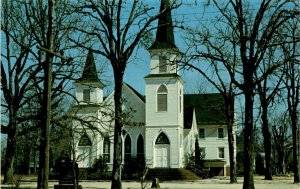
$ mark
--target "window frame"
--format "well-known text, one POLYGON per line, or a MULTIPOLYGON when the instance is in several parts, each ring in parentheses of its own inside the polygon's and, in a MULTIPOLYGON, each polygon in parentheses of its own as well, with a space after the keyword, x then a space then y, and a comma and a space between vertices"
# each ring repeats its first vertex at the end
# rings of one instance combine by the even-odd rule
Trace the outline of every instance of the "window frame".
POLYGON ((91 89, 83 89, 83 101, 86 102, 91 102, 91 89))
POLYGON ((111 143, 109 137, 104 137, 103 142, 103 158, 106 163, 110 163, 110 149, 111 145, 110 147, 111 143), (108 145, 108 147, 105 146, 108 145), (106 150, 107 148, 107 152, 106 150))
POLYGON ((82 134, 78 142, 78 147, 91 147, 93 144, 91 138, 87 135, 89 134, 85 133, 83 134, 82 134))
POLYGON ((164 85, 160 85, 157 90, 156 100, 157 100, 156 106, 157 106, 156 108, 157 112, 167 112, 168 110, 168 90, 166 86, 164 85), (164 90, 165 91, 160 91, 160 89, 164 90))
POLYGON ((167 73, 167 58, 164 56, 159 56, 159 66, 158 64, 159 70, 158 69, 159 73, 167 73))
POLYGON ((159 144, 166 145, 170 145, 170 141, 167 135, 163 132, 161 132, 157 137, 155 143, 155 145, 161 145, 159 144))
POLYGON ((223 147, 218 147, 218 158, 221 159, 225 159, 225 148, 223 147))
POLYGON ((132 142, 131 138, 129 134, 127 134, 124 139, 124 162, 128 162, 130 160, 132 152, 132 142), (128 140, 129 142, 129 147, 127 144, 128 140))
POLYGON ((144 139, 142 135, 140 134, 137 139, 137 157, 140 158, 144 158, 145 151, 144 144, 144 139))
POLYGON ((224 137, 225 139, 224 128, 218 128, 218 139, 224 139, 224 137), (222 131, 222 132, 219 131, 223 130, 222 131), (221 135, 219 134, 222 133, 221 135))
POLYGON ((205 133, 205 128, 199 128, 199 139, 205 139, 206 138, 205 133), (200 132, 201 134, 200 130, 203 130, 203 137, 201 137, 200 132))

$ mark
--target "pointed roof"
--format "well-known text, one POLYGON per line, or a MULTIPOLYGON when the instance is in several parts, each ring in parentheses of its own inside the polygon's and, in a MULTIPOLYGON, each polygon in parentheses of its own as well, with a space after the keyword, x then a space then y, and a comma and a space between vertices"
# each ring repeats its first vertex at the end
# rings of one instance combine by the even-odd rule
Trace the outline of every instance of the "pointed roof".
POLYGON ((165 12, 161 14, 158 20, 158 25, 155 42, 152 45, 149 49, 149 50, 156 49, 170 49, 170 48, 179 50, 178 49, 175 44, 173 28, 172 21, 172 17, 171 13, 170 4, 169 0, 161 0, 160 12, 164 11, 165 12))
POLYGON ((94 58, 93 53, 90 49, 87 55, 87 58, 85 63, 84 68, 82 75, 82 77, 77 80, 78 82, 83 83, 98 83, 102 87, 104 86, 102 82, 99 79, 97 73, 97 71, 94 58))

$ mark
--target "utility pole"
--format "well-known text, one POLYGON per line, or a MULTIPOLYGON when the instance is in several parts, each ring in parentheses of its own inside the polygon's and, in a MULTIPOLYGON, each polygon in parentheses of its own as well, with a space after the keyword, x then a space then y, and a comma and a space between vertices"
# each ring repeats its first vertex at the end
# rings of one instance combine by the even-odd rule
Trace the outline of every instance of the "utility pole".
MULTIPOLYGON (((42 107, 43 113, 41 129, 41 136, 39 166, 38 184, 37 189, 48 189, 49 166, 49 151, 50 139, 51 105, 51 100, 52 78, 52 68, 53 54, 46 52, 46 58, 45 62, 42 62, 45 76, 44 83, 43 103, 42 107)), ((46 48, 51 52, 53 48, 53 10, 54 0, 48 0, 48 20, 47 41, 46 48)))

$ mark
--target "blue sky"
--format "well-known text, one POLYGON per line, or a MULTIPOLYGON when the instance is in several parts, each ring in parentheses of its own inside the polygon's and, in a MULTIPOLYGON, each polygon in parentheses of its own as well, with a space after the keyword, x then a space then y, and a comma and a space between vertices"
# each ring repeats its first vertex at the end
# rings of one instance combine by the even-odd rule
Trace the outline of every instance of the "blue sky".
MULTIPOLYGON (((145 94, 145 84, 144 77, 149 74, 150 70, 150 56, 148 52, 145 48, 138 48, 137 52, 133 54, 129 63, 128 63, 124 77, 124 81, 130 85, 143 95, 145 94)), ((200 20, 204 21, 208 21, 216 12, 215 10, 211 9, 204 8, 204 4, 205 0, 200 1, 194 0, 183 1, 182 6, 172 12, 173 22, 178 21, 182 22, 184 26, 188 25, 189 26, 197 24, 200 20)), ((211 88, 213 87, 208 87, 208 82, 204 79, 197 73, 195 71, 191 71, 181 70, 180 72, 182 77, 185 82, 185 93, 198 93, 199 91, 208 92, 217 92, 211 88)), ((186 49, 184 41, 185 31, 178 28, 174 28, 175 42, 178 47, 183 53, 186 49)), ((106 73, 104 73, 103 77, 105 80, 111 78, 111 81, 113 81, 113 77, 110 64, 106 73)), ((107 87, 106 91, 110 91, 113 89, 113 85, 107 87)), ((160 3, 157 1, 157 11, 159 11, 159 7, 160 3)), ((100 63, 101 61, 101 57, 97 56, 96 57, 100 63)), ((155 2, 155 1, 151 1, 150 5, 155 2)))

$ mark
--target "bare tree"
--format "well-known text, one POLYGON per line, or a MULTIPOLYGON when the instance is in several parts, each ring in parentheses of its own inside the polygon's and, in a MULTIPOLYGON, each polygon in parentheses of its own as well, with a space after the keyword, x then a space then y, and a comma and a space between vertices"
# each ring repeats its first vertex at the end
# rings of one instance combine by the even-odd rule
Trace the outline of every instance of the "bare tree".
POLYGON ((288 20, 294 19, 300 12, 295 10, 296 3, 282 0, 264 0, 260 2, 257 9, 250 8, 251 3, 239 0, 223 1, 211 0, 210 3, 214 5, 218 11, 217 20, 209 30, 213 32, 205 33, 208 39, 212 36, 213 40, 208 40, 210 50, 214 50, 217 54, 210 54, 206 52, 205 57, 218 61, 223 64, 223 69, 226 70, 233 84, 243 93, 245 101, 244 143, 244 178, 243 189, 254 189, 253 171, 254 153, 254 123, 253 114, 255 89, 258 82, 260 82, 273 72, 276 67, 269 67, 266 72, 255 78, 256 71, 263 62, 266 55, 266 51, 272 46, 277 46, 285 42, 283 37, 279 42, 271 40, 281 35, 278 29, 288 20), (224 40, 221 46, 216 42, 224 40), (212 59, 215 55, 218 59, 212 59), (222 58, 218 55, 222 53, 222 58))
MULTIPOLYGON (((274 102, 275 95, 279 92, 280 86, 282 83, 283 73, 279 73, 279 77, 272 75, 266 76, 265 79, 260 82, 257 82, 257 92, 259 97, 260 103, 261 114, 260 114, 262 125, 263 143, 265 154, 265 160, 266 166, 264 172, 266 180, 272 180, 271 153, 271 132, 270 125, 268 117, 270 104, 274 102)), ((278 70, 278 68, 282 67, 283 63, 282 58, 278 57, 275 53, 278 52, 276 48, 269 48, 266 53, 266 57, 263 64, 262 63, 257 71, 261 74, 266 73, 272 66, 275 71, 280 72, 282 69, 278 70)), ((255 73, 257 78, 258 73, 255 73)))
POLYGON ((300 138, 299 117, 300 83, 300 72, 299 45, 300 41, 299 34, 299 20, 292 20, 285 23, 284 29, 286 38, 290 38, 292 42, 287 44, 282 44, 282 49, 285 61, 286 66, 284 71, 285 75, 284 84, 287 90, 287 104, 289 114, 291 121, 292 130, 293 146, 293 162, 294 182, 299 184, 300 180, 300 143, 299 145, 300 138))
POLYGON ((227 68, 234 74, 236 65, 238 64, 237 59, 236 46, 236 41, 230 41, 230 42, 221 40, 214 43, 210 42, 214 36, 209 33, 209 29, 203 24, 201 24, 201 30, 195 29, 191 29, 190 32, 189 38, 187 43, 191 48, 186 56, 187 60, 183 61, 182 67, 189 69, 191 68, 195 70, 204 77, 207 81, 213 85, 222 96, 224 100, 225 107, 221 107, 225 109, 224 116, 226 120, 227 129, 228 137, 229 155, 230 161, 230 183, 237 183, 236 167, 235 146, 235 131, 234 100, 235 96, 234 91, 235 89, 231 77, 225 73, 220 70, 224 68, 224 65, 228 65, 227 68), (228 59, 227 54, 231 54, 230 50, 226 51, 220 51, 220 49, 227 49, 223 48, 229 44, 233 46, 233 52, 232 56, 234 56, 232 64, 230 65, 227 63, 228 59), (206 67, 202 62, 201 67, 193 62, 197 60, 202 60, 207 61, 206 67), (203 45, 205 48, 198 48, 203 45), (210 67, 212 71, 208 71, 210 67))
MULTIPOLYGON (((69 49, 66 36, 72 32, 70 25, 74 26, 79 17, 69 17, 70 13, 67 7, 68 2, 64 1, 56 1, 54 6, 55 12, 55 17, 51 17, 51 11, 47 13, 48 7, 52 1, 47 2, 41 1, 5 1, 3 4, 3 19, 1 21, 2 32, 5 39, 2 46, 5 51, 2 51, 1 74, 1 89, 3 93, 2 114, 8 117, 8 124, 2 124, 1 132, 8 135, 8 147, 4 172, 6 182, 13 179, 13 166, 16 145, 15 136, 27 135, 31 132, 37 132, 41 126, 46 110, 42 111, 41 106, 45 101, 46 98, 52 97, 52 101, 47 104, 48 108, 57 109, 52 113, 52 118, 57 117, 58 108, 66 96, 72 97, 69 91, 68 83, 72 80, 76 71, 76 65, 71 64, 70 59, 66 60, 62 51, 69 49), (47 79, 49 88, 50 92, 44 92, 44 97, 42 94, 44 90, 43 80, 48 77, 43 74, 47 73, 53 75, 52 79, 47 79), (33 126, 29 128, 23 127, 23 123, 30 120, 36 120, 35 124, 26 124, 33 126), (46 61, 40 61, 41 54, 47 54, 46 61), (45 64, 51 62, 52 70, 45 64), (39 53, 37 49, 40 49, 43 53, 39 53), (50 33, 53 33, 52 38, 50 33)), ((46 160, 47 159, 41 156, 41 160, 46 160)), ((50 118, 48 117, 48 127, 50 118)), ((59 112, 63 114, 64 110, 59 112)), ((52 119, 53 124, 55 120, 52 119)))
POLYGON ((33 96, 29 92, 32 87, 33 87, 32 82, 37 75, 41 70, 41 66, 38 64, 31 64, 29 55, 34 44, 33 36, 28 30, 28 25, 24 24, 24 15, 21 10, 20 12, 21 6, 16 2, 3 1, 2 8, 1 30, 3 38, 2 48, 4 49, 1 54, 3 58, 1 62, 1 89, 3 93, 3 97, 1 105, 2 107, 2 115, 3 117, 7 116, 8 121, 7 125, 1 125, 1 133, 7 134, 6 154, 4 164, 4 183, 9 183, 13 182, 13 174, 14 170, 13 167, 16 148, 16 137, 19 135, 17 131, 17 126, 23 123, 27 119, 22 112, 21 114, 22 109, 29 103, 33 96))
POLYGON ((61 101, 59 100, 52 104, 51 96, 63 92, 65 81, 61 79, 55 81, 56 88, 54 93, 52 93, 54 80, 60 76, 58 75, 52 75, 52 67, 58 70, 55 74, 59 73, 60 69, 64 66, 57 66, 54 61, 54 57, 65 58, 60 54, 55 52, 61 49, 62 43, 65 42, 64 38, 69 30, 62 27, 66 25, 64 21, 66 11, 63 11, 65 7, 66 3, 62 1, 58 2, 59 6, 54 6, 54 1, 50 0, 47 3, 42 1, 37 2, 31 1, 19 1, 15 2, 19 7, 18 11, 23 13, 22 21, 19 22, 21 27, 25 32, 30 34, 34 43, 34 46, 28 48, 31 55, 35 58, 31 63, 31 65, 39 65, 42 69, 42 71, 38 77, 34 78, 31 84, 37 89, 36 95, 40 96, 39 100, 41 103, 41 112, 43 112, 40 117, 39 127, 41 126, 39 171, 38 184, 38 188, 48 188, 49 158, 50 127, 51 115, 51 108, 58 104, 61 101), (54 8, 61 11, 56 14, 57 18, 54 18, 53 13, 54 8), (42 54, 47 54, 44 60, 42 54), (38 53, 36 49, 39 49, 41 53, 38 53), (43 87, 40 82, 44 81, 43 87))
POLYGON ((86 35, 91 39, 95 40, 100 44, 97 46, 92 46, 82 45, 82 41, 73 40, 76 44, 85 48, 90 49, 95 53, 102 55, 109 61, 113 69, 115 85, 114 90, 115 119, 114 134, 114 152, 113 159, 112 182, 111 189, 118 189, 122 188, 121 181, 121 171, 122 167, 121 162, 121 148, 122 144, 121 137, 121 132, 123 127, 122 114, 122 103, 121 99, 123 79, 128 61, 132 54, 139 44, 141 40, 146 38, 151 30, 156 29, 151 24, 158 19, 160 15, 175 8, 179 5, 174 3, 170 4, 168 0, 164 0, 161 2, 165 3, 165 9, 157 14, 153 14, 153 8, 146 5, 140 1, 135 1, 129 2, 120 0, 118 1, 100 1, 90 0, 76 4, 76 12, 77 12, 86 18, 85 22, 92 22, 93 24, 89 27, 76 28, 76 30, 86 35))
POLYGON ((290 121, 287 117, 287 112, 273 119, 273 124, 275 124, 271 127, 272 139, 273 148, 272 153, 274 158, 273 158, 275 162, 276 172, 280 174, 286 174, 286 170, 288 161, 292 151, 292 142, 291 137, 292 139, 290 121))

